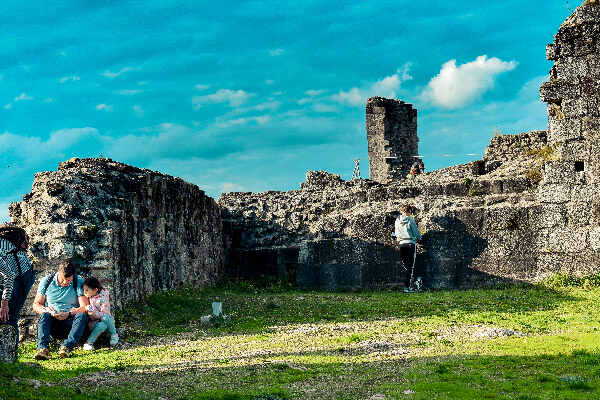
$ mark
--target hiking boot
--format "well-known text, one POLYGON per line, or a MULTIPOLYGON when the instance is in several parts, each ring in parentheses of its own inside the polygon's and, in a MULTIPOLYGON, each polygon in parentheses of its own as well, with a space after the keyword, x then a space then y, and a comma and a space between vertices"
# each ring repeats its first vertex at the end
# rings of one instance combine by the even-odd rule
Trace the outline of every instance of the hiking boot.
POLYGON ((110 335, 110 343, 109 341, 110 346, 114 346, 118 344, 119 340, 119 337, 117 333, 110 335))
POLYGON ((71 352, 67 347, 63 346, 61 346, 60 351, 59 349, 58 356, 61 358, 69 358, 71 354, 71 352))
POLYGON ((37 360, 49 360, 51 357, 51 355, 48 349, 46 348, 40 348, 34 356, 34 359, 37 360))

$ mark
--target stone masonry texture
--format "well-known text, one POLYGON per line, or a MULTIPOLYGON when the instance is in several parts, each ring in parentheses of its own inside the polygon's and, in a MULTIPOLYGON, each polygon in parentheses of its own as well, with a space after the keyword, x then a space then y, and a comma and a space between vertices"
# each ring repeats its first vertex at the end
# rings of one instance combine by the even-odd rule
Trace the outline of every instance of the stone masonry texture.
POLYGON ((544 164, 543 178, 538 197, 543 211, 548 221, 547 225, 540 233, 539 241, 546 244, 546 248, 538 259, 538 268, 545 268, 549 265, 566 273, 586 273, 597 272, 600 259, 600 60, 600 4, 596 1, 587 1, 581 6, 561 25, 553 43, 547 46, 547 58, 555 62, 550 72, 550 79, 542 85, 540 91, 542 100, 547 103, 549 125, 548 144, 553 149, 554 157, 544 164))
MULTIPOLYGON (((38 280, 48 272, 55 270, 60 260, 71 259, 77 265, 82 276, 94 275, 110 290, 112 303, 119 309, 128 301, 138 301, 155 292, 185 285, 200 287, 214 284, 223 274, 222 220, 220 211, 215 201, 197 187, 180 179, 105 159, 72 159, 60 164, 57 171, 36 173, 31 193, 25 195, 22 202, 10 204, 10 212, 13 222, 26 228, 31 239, 30 254, 37 270, 41 270, 38 280)), ((29 300, 23 311, 25 319, 32 311, 29 300)), ((33 299, 36 289, 35 285, 30 295, 33 299)))
POLYGON ((370 176, 371 180, 384 183, 406 177, 418 154, 417 117, 417 110, 410 105, 398 100, 389 99, 378 97, 374 97, 367 100, 366 107, 366 124, 369 160, 370 176))

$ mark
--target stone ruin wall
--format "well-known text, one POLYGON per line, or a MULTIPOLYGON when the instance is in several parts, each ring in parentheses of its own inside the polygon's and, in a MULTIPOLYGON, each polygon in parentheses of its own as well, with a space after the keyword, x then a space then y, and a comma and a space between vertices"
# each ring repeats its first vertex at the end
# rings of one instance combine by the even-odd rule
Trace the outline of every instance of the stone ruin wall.
POLYGON ((403 178, 407 175, 418 154, 417 117, 417 110, 413 108, 411 104, 407 104, 401 101, 379 97, 374 97, 367 100, 366 107, 366 123, 370 176, 371 180, 384 183, 403 178))
POLYGON ((483 159, 488 161, 487 169, 492 169, 494 164, 491 162, 508 162, 530 156, 532 156, 532 150, 541 149, 547 145, 547 131, 534 131, 513 135, 494 135, 485 151, 483 159))
POLYGON ((287 192, 231 193, 222 195, 218 202, 224 208, 224 220, 230 258, 227 264, 228 272, 234 276, 251 277, 261 274, 290 279, 303 288, 352 289, 400 285, 404 277, 399 260, 398 249, 391 236, 395 213, 403 203, 411 203, 419 210, 416 219, 424 233, 423 245, 419 247, 419 261, 426 272, 428 287, 449 288, 483 286, 509 279, 536 280, 545 272, 537 269, 536 257, 531 251, 540 210, 536 201, 535 186, 529 179, 515 172, 512 164, 495 165, 494 171, 485 172, 485 162, 481 161, 424 174, 413 179, 383 184, 367 180, 342 181, 339 176, 319 171, 309 171, 301 189, 287 192))
MULTIPOLYGON (((62 259, 72 259, 79 267, 82 276, 94 275, 110 290, 112 303, 119 309, 126 302, 140 300, 157 291, 171 289, 184 285, 196 286, 213 285, 223 274, 222 222, 219 208, 214 200, 207 196, 197 187, 182 180, 148 170, 136 168, 107 159, 72 159, 60 164, 57 171, 36 173, 31 193, 25 195, 22 202, 10 204, 10 214, 13 222, 26 228, 31 239, 30 252, 37 270, 43 270, 38 279, 54 269, 62 259)), ((26 319, 32 311, 29 305, 36 293, 37 282, 30 294, 30 299, 23 312, 26 319)))
POLYGON ((539 268, 551 265, 565 273, 598 273, 600 261, 600 22, 600 4, 596 1, 587 1, 574 12, 561 26, 552 43, 547 46, 547 59, 554 61, 548 82, 544 83, 540 90, 542 100, 547 103, 549 128, 548 141, 553 150, 552 157, 544 164, 543 179, 539 195, 547 225, 540 233, 539 242, 546 244, 539 258, 539 268))
POLYGON ((381 99, 371 99, 367 104, 367 128, 376 135, 368 137, 372 179, 386 184, 367 181, 343 182, 339 177, 309 172, 299 191, 252 194, 234 193, 223 195, 218 202, 226 209, 224 217, 231 238, 232 254, 244 254, 233 262, 235 273, 248 275, 254 254, 280 274, 296 267, 296 281, 306 287, 359 288, 394 282, 398 256, 389 235, 393 222, 392 212, 406 202, 414 204, 419 211, 417 217, 421 230, 425 231, 420 259, 424 264, 430 287, 464 287, 491 284, 502 280, 535 281, 554 273, 581 275, 599 273, 600 255, 600 6, 597 1, 587 1, 567 19, 547 49, 548 59, 555 61, 549 81, 541 86, 541 98, 548 103, 549 130, 493 138, 481 161, 429 173, 410 180, 396 180, 385 167, 386 150, 394 146, 386 141, 386 118, 390 117, 389 110, 380 107, 381 99))

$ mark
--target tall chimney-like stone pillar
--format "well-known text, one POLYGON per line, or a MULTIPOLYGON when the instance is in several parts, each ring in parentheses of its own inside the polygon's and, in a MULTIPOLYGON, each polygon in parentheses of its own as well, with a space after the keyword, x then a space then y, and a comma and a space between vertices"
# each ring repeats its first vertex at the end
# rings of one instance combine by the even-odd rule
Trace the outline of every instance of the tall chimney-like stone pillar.
POLYGON ((370 175, 370 179, 379 182, 384 183, 405 178, 408 173, 418 154, 417 111, 411 105, 398 100, 388 99, 380 97, 371 97, 366 104, 366 122, 370 175))

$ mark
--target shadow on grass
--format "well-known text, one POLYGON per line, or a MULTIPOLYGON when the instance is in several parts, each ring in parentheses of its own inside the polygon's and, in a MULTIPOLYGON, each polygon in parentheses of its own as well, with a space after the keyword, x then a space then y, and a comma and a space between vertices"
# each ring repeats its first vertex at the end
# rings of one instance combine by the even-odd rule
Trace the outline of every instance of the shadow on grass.
MULTIPOLYGON (((295 359, 282 364, 280 360, 261 360, 261 364, 238 367, 219 366, 215 367, 192 365, 186 366, 174 365, 172 370, 153 370, 152 366, 144 366, 144 371, 122 370, 117 378, 113 376, 106 379, 100 376, 97 382, 84 384, 78 379, 76 388, 70 383, 35 390, 13 381, 15 377, 22 382, 37 375, 26 366, 17 365, 11 370, 0 364, 0 376, 4 384, 0 390, 3 399, 60 398, 57 394, 66 395, 73 399, 83 398, 80 394, 85 393, 87 399, 133 399, 132 394, 136 393, 136 399, 156 398, 164 394, 170 399, 235 399, 240 400, 301 398, 306 399, 365 399, 377 393, 383 394, 390 398, 403 398, 408 392, 412 399, 517 399, 521 400, 562 399, 594 399, 600 397, 600 352, 596 349, 592 351, 580 350, 561 355, 517 356, 463 356, 427 357, 381 361, 335 362, 304 362, 295 359), (31 393, 35 393, 42 397, 32 397, 31 393), (98 385, 104 389, 97 390, 98 385)), ((77 369, 78 375, 87 371, 77 369)))
POLYGON ((130 305, 122 314, 121 323, 135 327, 141 335, 165 335, 197 328, 209 334, 259 333, 270 327, 292 324, 336 322, 367 321, 391 318, 410 318, 427 317, 458 318, 467 323, 476 316, 485 314, 491 317, 506 314, 551 310, 565 303, 573 303, 584 300, 565 293, 542 287, 526 286, 503 289, 487 289, 456 291, 432 291, 410 294, 394 291, 377 291, 354 293, 275 291, 246 286, 202 290, 184 289, 156 294, 148 298, 146 302, 130 305), (203 316, 210 314, 210 304, 214 301, 222 301, 224 313, 232 315, 230 320, 220 324, 201 325, 198 320, 203 316))

